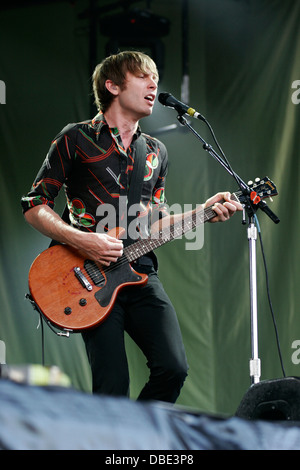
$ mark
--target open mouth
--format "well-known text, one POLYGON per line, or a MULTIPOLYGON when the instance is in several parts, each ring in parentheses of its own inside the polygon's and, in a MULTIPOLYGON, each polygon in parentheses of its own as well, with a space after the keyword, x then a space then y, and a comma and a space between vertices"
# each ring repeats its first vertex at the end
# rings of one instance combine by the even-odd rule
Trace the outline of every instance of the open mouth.
POLYGON ((146 96, 145 95, 145 99, 149 102, 153 104, 155 99, 155 96, 151 94, 150 94, 146 96))

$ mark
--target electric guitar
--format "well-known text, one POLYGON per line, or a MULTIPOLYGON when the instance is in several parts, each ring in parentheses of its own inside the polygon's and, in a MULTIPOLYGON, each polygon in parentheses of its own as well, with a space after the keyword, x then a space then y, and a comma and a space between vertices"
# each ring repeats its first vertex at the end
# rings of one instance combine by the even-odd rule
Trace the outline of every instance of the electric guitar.
MULTIPOLYGON (((176 222, 170 227, 161 230, 155 238, 140 239, 124 248, 122 256, 114 263, 105 268, 101 264, 85 258, 76 250, 66 245, 56 245, 47 249, 37 256, 30 268, 28 281, 31 299, 40 312, 51 325, 61 330, 71 332, 77 332, 94 327, 104 321, 111 311, 120 290, 126 286, 134 285, 141 286, 147 283, 148 277, 145 273, 139 273, 132 267, 131 263, 151 251, 195 228, 200 224, 210 220, 217 215, 211 207, 208 207, 186 218, 182 221, 176 222)), ((261 200, 278 194, 274 183, 266 177, 252 186, 251 200, 256 204, 261 200)), ((107 233, 117 238, 121 238, 124 232, 123 228, 115 228, 107 233)), ((241 190, 231 195, 232 199, 244 204, 244 196, 241 190)))

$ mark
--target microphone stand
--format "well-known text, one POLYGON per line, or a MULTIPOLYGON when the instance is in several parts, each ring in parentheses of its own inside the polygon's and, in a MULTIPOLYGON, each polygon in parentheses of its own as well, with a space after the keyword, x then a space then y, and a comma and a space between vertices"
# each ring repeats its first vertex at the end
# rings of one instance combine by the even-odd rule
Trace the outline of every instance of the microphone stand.
MULTIPOLYGON (((212 146, 205 141, 195 130, 184 117, 181 113, 176 117, 181 124, 186 126, 203 144, 203 148, 234 178, 243 194, 243 205, 244 211, 242 224, 246 225, 245 212, 248 216, 248 224, 247 235, 249 247, 250 273, 250 314, 251 348, 251 357, 249 365, 251 385, 255 384, 260 381, 261 371, 261 362, 258 353, 258 321, 257 298, 257 276, 256 253, 257 230, 255 223, 256 212, 259 207, 262 210, 277 224, 279 221, 278 217, 272 212, 264 201, 260 201, 256 204, 252 202, 250 195, 252 190, 232 169, 228 162, 219 156, 212 146)), ((201 114, 198 118, 207 123, 206 119, 201 114)))

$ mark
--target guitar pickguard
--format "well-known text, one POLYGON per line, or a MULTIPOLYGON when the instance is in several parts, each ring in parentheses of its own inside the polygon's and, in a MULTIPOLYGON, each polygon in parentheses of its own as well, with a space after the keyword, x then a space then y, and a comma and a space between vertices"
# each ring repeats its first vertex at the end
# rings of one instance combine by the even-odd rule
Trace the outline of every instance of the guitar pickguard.
POLYGON ((95 297, 101 307, 107 307, 109 304, 113 295, 113 292, 120 286, 124 287, 124 286, 133 284, 142 281, 142 276, 138 273, 132 269, 129 263, 124 263, 116 269, 108 270, 105 272, 107 283, 95 293, 95 297))

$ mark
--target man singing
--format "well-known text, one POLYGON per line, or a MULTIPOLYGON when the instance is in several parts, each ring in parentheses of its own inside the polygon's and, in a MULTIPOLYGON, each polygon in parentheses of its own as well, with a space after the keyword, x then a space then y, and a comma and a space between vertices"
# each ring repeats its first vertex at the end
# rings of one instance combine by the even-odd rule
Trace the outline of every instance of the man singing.
MULTIPOLYGON (((93 90, 98 113, 92 120, 68 125, 56 136, 28 194, 21 199, 26 221, 43 234, 59 243, 66 244, 85 253, 85 257, 107 266, 116 262, 123 252, 123 246, 128 240, 119 240, 106 232, 105 218, 99 209, 105 203, 114 208, 117 226, 122 226, 127 217, 125 204, 119 203, 127 197, 134 168, 138 159, 143 157, 138 149, 139 142, 144 142, 146 162, 140 201, 140 216, 156 222, 148 228, 149 233, 156 233, 159 228, 173 223, 175 218, 184 218, 187 214, 169 215, 163 203, 168 162, 167 152, 163 142, 141 132, 139 124, 140 119, 151 115, 157 94, 158 76, 157 68, 151 57, 139 52, 127 51, 105 58, 95 69, 93 76, 93 90), (54 201, 63 185, 65 189, 67 213, 62 219, 54 210, 54 201), (154 211, 158 211, 159 217, 148 217, 154 211)), ((137 271, 148 275, 147 285, 124 287, 118 295, 111 312, 104 322, 94 328, 82 332, 92 373, 93 393, 129 396, 129 375, 124 340, 124 330, 128 333, 145 355, 149 369, 149 379, 141 391, 138 399, 166 401, 175 404, 187 375, 188 365, 176 313, 157 275, 157 262, 152 251, 138 259, 134 266, 137 271)), ((240 204, 231 200, 229 192, 221 192, 207 200, 203 206, 214 205, 215 216, 211 222, 225 221, 241 208, 240 204)))

